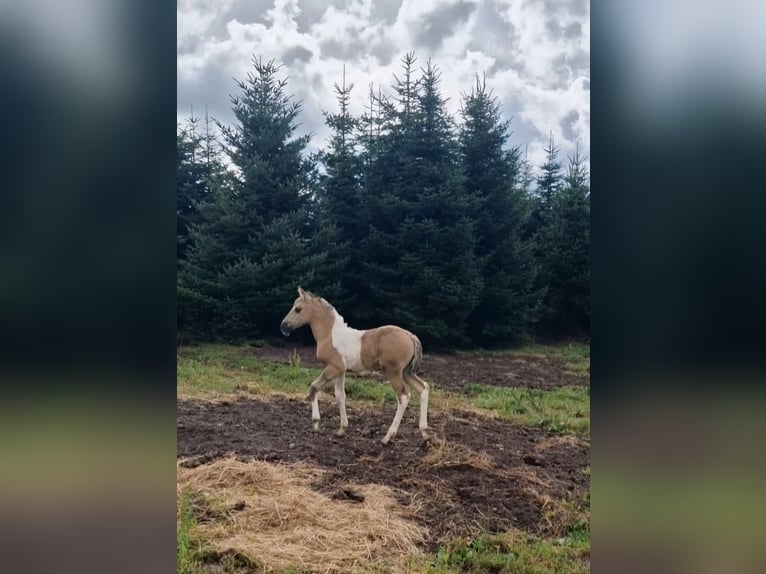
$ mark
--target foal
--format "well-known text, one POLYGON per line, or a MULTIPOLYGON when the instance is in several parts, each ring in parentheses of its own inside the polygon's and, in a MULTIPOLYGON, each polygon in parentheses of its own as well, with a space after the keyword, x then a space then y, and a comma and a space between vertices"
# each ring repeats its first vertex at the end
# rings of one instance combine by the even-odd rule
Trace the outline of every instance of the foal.
POLYGON ((419 428, 424 440, 428 440, 427 426, 428 384, 416 375, 415 371, 422 360, 422 347, 418 338, 412 333, 402 328, 390 325, 368 330, 357 330, 348 326, 341 315, 324 299, 298 287, 299 296, 281 323, 281 331, 286 336, 299 327, 309 324, 317 345, 317 358, 324 366, 322 373, 310 385, 309 399, 312 403, 312 424, 314 432, 319 430, 318 390, 325 381, 334 381, 336 398, 340 413, 340 427, 336 434, 342 435, 348 425, 345 404, 345 372, 351 371, 361 375, 381 370, 389 381, 397 395, 398 406, 392 423, 382 441, 385 445, 396 435, 410 397, 410 390, 417 392, 420 398, 420 413, 419 428))

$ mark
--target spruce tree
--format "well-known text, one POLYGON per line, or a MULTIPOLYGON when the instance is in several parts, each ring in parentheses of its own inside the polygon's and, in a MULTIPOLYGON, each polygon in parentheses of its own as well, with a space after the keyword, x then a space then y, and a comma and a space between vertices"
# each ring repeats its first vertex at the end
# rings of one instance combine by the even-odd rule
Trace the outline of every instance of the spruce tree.
POLYGON ((590 193, 587 171, 579 150, 570 158, 568 172, 552 204, 550 217, 544 236, 544 244, 549 254, 547 258, 548 291, 546 299, 547 317, 546 328, 554 336, 583 336, 589 334, 590 320, 590 216, 589 197, 590 193))
POLYGON ((537 316, 541 294, 536 285, 538 271, 534 256, 532 240, 525 233, 530 207, 526 199, 521 177, 524 172, 519 148, 508 148, 510 121, 503 119, 498 99, 486 88, 486 80, 477 78, 476 84, 471 93, 463 97, 461 114, 463 118, 460 135, 460 145, 466 190, 479 200, 476 255, 481 263, 484 286, 480 302, 470 317, 470 334, 473 342, 491 345, 513 344, 528 335, 537 316))
POLYGON ((203 139, 199 132, 199 118, 192 115, 188 118, 185 127, 177 126, 177 166, 176 179, 177 193, 176 197, 177 215, 177 260, 185 258, 190 225, 199 222, 198 203, 206 197, 208 190, 205 174, 203 139))
POLYGON ((304 153, 311 136, 294 136, 301 105, 286 94, 286 80, 277 78, 281 66, 254 58, 254 73, 249 73, 246 81, 239 81, 240 95, 231 98, 236 124, 232 126, 219 125, 224 141, 224 148, 235 169, 228 181, 214 190, 214 201, 202 214, 202 222, 191 230, 193 244, 180 274, 183 287, 212 304, 211 335, 224 338, 236 338, 277 335, 280 318, 292 299, 299 283, 332 296, 338 290, 337 271, 342 262, 329 256, 336 238, 333 226, 318 224, 311 216, 316 173, 315 161, 304 153))
POLYGON ((439 92, 440 72, 429 62, 419 79, 414 78, 415 55, 407 54, 403 60, 403 74, 394 87, 397 105, 384 108, 386 127, 379 141, 376 159, 372 164, 370 181, 371 232, 364 247, 369 257, 365 275, 382 322, 397 322, 414 330, 427 342, 449 344, 465 342, 466 320, 478 302, 482 284, 478 261, 474 258, 476 205, 470 194, 466 193, 460 163, 454 123, 439 92))
POLYGON ((364 197, 362 157, 357 148, 357 138, 361 121, 350 114, 349 106, 350 96, 353 86, 345 83, 345 66, 342 83, 334 85, 339 111, 335 113, 324 112, 325 122, 332 131, 328 148, 319 154, 326 171, 320 182, 318 204, 323 220, 338 228, 337 243, 333 251, 334 256, 346 262, 339 274, 342 294, 340 300, 333 302, 342 307, 353 305, 363 296, 361 272, 364 255, 361 245, 369 230, 369 215, 364 197))
POLYGON ((540 173, 537 179, 537 194, 539 198, 541 212, 545 213, 549 212, 552 207, 555 196, 562 182, 561 165, 558 158, 561 149, 554 144, 553 136, 551 133, 550 137, 548 147, 544 148, 546 155, 546 161, 540 168, 540 173))
POLYGON ((183 129, 179 127, 177 135, 177 259, 179 272, 177 278, 177 330, 187 336, 186 340, 207 332, 212 318, 212 302, 208 297, 184 284, 182 276, 182 269, 186 262, 187 254, 193 245, 193 229, 202 223, 204 212, 211 206, 216 189, 225 187, 227 175, 221 156, 215 132, 211 127, 211 121, 206 111, 204 122, 192 113, 183 129))
POLYGON ((538 180, 537 208, 539 216, 536 237, 538 256, 542 266, 542 276, 546 289, 542 315, 538 328, 539 335, 555 338, 586 335, 589 331, 590 303, 589 289, 590 269, 590 234, 589 188, 584 162, 578 151, 570 161, 566 178, 561 175, 557 148, 551 144, 547 150, 547 157, 538 180))

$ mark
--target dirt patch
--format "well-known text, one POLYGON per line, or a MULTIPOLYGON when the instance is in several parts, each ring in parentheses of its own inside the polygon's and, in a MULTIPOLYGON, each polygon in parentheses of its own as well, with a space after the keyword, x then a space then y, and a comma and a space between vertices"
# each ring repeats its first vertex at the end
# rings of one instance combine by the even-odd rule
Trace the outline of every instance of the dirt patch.
MULTIPOLYGON (((537 389, 553 389, 565 386, 583 386, 589 384, 589 375, 567 372, 566 364, 563 359, 530 355, 521 356, 484 353, 461 353, 453 355, 438 355, 426 354, 419 372, 426 380, 433 383, 436 388, 462 392, 467 384, 474 383, 505 387, 519 387, 537 389)), ((283 346, 266 346, 254 348, 247 348, 243 351, 263 358, 288 364, 294 353, 298 355, 302 366, 320 368, 321 366, 316 357, 315 347, 311 347, 287 344, 283 346)))
POLYGON ((429 413, 434 440, 431 445, 424 445, 417 429, 417 409, 407 410, 398 435, 387 448, 379 442, 393 419, 394 409, 354 409, 349 412, 350 425, 344 437, 333 434, 339 423, 337 409, 328 400, 320 401, 323 419, 321 433, 311 433, 310 406, 306 401, 277 398, 270 401, 243 399, 215 403, 187 400, 178 402, 177 454, 189 468, 233 454, 237 459, 295 463, 305 462, 331 471, 313 485, 316 490, 335 498, 346 489, 353 505, 354 485, 379 484, 395 489, 400 503, 416 510, 415 519, 430 530, 426 547, 430 550, 457 536, 473 536, 483 531, 495 532, 518 528, 534 533, 559 534, 551 520, 560 501, 574 499, 589 490, 589 477, 584 471, 589 463, 588 447, 577 441, 570 444, 555 441, 555 435, 541 429, 518 426, 461 411, 429 413))
POLYGON ((583 386, 589 384, 588 376, 566 372, 566 365, 563 360, 543 357, 482 354, 460 354, 456 355, 427 355, 420 370, 427 380, 432 381, 437 387, 462 392, 467 384, 474 383, 503 387, 517 387, 546 390, 569 386, 583 386))

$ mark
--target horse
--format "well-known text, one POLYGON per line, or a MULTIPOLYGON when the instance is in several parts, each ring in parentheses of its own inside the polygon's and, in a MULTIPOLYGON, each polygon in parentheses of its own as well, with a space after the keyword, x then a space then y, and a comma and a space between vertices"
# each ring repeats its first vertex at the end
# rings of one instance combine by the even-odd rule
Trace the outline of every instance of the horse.
POLYGON ((292 331, 309 324, 317 346, 316 357, 325 366, 320 375, 311 383, 308 398, 312 405, 312 428, 315 433, 319 430, 320 416, 318 402, 318 393, 322 384, 333 380, 336 400, 340 413, 340 427, 336 433, 339 437, 344 434, 348 423, 345 405, 345 375, 347 370, 363 376, 382 371, 397 395, 397 409, 390 427, 382 440, 386 445, 397 433, 412 390, 419 394, 420 402, 419 430, 424 441, 429 441, 427 418, 429 384, 417 376, 416 371, 422 360, 422 344, 416 335, 398 326, 388 325, 366 330, 360 330, 349 327, 344 319, 328 301, 299 287, 298 296, 281 323, 281 333, 287 337, 292 331))

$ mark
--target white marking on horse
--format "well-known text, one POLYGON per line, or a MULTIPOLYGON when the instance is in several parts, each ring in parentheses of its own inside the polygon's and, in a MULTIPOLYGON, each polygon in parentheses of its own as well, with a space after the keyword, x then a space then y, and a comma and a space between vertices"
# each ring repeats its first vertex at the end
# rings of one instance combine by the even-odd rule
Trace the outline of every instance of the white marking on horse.
POLYGON ((361 358, 361 339, 364 332, 350 327, 345 322, 342 316, 335 310, 333 310, 335 318, 331 333, 333 347, 343 359, 347 370, 358 372, 363 370, 361 358))

